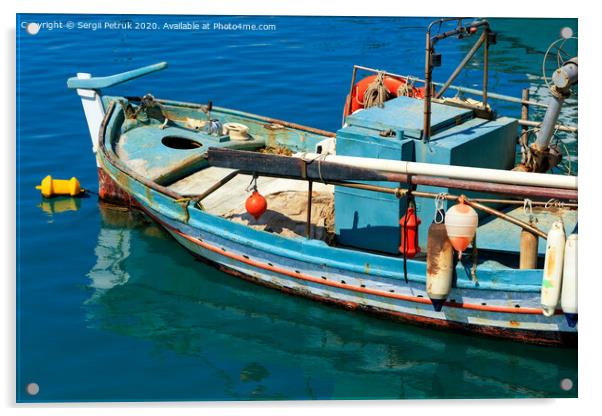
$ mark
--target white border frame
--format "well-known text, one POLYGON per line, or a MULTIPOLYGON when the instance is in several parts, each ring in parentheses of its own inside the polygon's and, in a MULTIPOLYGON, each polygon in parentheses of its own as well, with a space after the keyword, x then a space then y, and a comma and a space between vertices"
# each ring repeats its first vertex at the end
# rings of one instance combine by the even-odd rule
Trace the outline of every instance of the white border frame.
POLYGON ((79 415, 83 412, 95 415, 117 414, 140 415, 173 414, 197 415, 200 411, 206 414, 228 415, 245 411, 252 415, 304 415, 308 413, 323 415, 342 412, 346 414, 361 414, 377 412, 381 415, 415 411, 444 413, 461 412, 465 415, 490 415, 544 412, 548 415, 586 413, 598 403, 600 363, 597 352, 600 342, 596 310, 602 281, 596 259, 600 257, 600 225, 602 196, 595 168, 600 165, 599 158, 602 153, 594 147, 602 141, 596 123, 595 107, 600 100, 598 82, 594 75, 601 69, 598 14, 594 2, 565 2, 554 0, 539 3, 513 0, 490 2, 467 0, 458 1, 432 0, 426 3, 397 2, 396 6, 383 2, 372 8, 366 1, 346 0, 325 1, 229 0, 175 0, 170 2, 107 0, 98 1, 36 0, 7 0, 2 5, 2 73, 3 92, 1 117, 4 133, 0 141, 2 145, 2 177, 4 184, 0 206, 0 227, 4 236, 0 250, 4 267, 2 296, 0 300, 2 313, 2 351, 1 404, 9 414, 79 415), (347 15, 434 16, 475 15, 493 17, 579 17, 581 82, 593 88, 581 88, 579 120, 582 140, 579 147, 581 211, 580 260, 581 279, 579 296, 581 301, 579 362, 579 399, 465 400, 273 402, 205 402, 117 404, 45 404, 41 405, 15 404, 15 320, 16 220, 15 65, 15 29, 17 13, 28 13, 203 14, 238 15, 347 15))

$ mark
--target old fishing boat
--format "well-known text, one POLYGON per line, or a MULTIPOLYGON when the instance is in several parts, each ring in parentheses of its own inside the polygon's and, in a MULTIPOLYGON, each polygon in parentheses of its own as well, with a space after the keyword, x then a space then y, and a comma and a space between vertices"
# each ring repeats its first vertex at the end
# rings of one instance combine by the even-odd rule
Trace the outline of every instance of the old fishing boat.
POLYGON ((575 344, 577 339, 577 176, 547 173, 562 160, 562 153, 550 141, 557 130, 576 132, 576 127, 558 125, 559 112, 577 79, 577 58, 566 61, 555 71, 548 104, 487 92, 488 50, 497 37, 486 20, 441 19, 437 25, 453 24, 450 30, 434 34, 427 30, 425 77, 421 79, 355 66, 344 112, 344 125, 334 133, 206 104, 194 104, 144 97, 103 96, 101 90, 168 67, 162 63, 107 77, 95 77, 82 73, 68 80, 68 87, 77 90, 83 104, 97 162, 100 198, 138 208, 163 227, 191 253, 230 274, 290 293, 419 324, 543 344, 575 344), (436 49, 437 43, 449 37, 478 38, 462 62, 443 85, 432 81, 433 70, 442 60, 436 49), (451 85, 461 70, 480 48, 484 54, 483 89, 476 91, 451 85), (491 98, 509 100, 524 106, 521 120, 497 115, 488 103, 491 98), (543 122, 528 120, 528 106, 547 106, 543 122), (444 97, 450 88, 479 96, 480 101, 444 97), (372 72, 360 81, 359 72, 372 72))

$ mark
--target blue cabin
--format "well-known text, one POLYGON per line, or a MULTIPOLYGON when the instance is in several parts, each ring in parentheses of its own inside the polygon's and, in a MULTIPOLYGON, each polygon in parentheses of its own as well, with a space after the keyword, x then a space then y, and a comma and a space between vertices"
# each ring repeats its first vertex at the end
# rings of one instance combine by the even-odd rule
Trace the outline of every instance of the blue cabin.
MULTIPOLYGON (((363 157, 499 169, 511 169, 514 165, 518 124, 515 119, 504 117, 488 120, 476 117, 473 110, 432 102, 431 136, 428 142, 423 142, 423 101, 403 96, 385 102, 384 107, 374 107, 359 111, 347 117, 345 126, 337 131, 336 150, 338 155, 363 157)), ((392 195, 350 188, 335 187, 335 224, 338 242, 343 245, 394 254, 399 253, 400 237, 399 221, 406 211, 406 198, 399 199, 392 195)), ((419 231, 420 245, 425 250, 428 227, 436 213, 433 199, 416 198, 417 213, 422 221, 419 231)), ((417 191, 463 193, 452 189, 428 186, 418 186, 417 191)), ((377 185, 395 188, 397 184, 385 182, 377 185)), ((475 198, 475 193, 464 193, 475 198)))

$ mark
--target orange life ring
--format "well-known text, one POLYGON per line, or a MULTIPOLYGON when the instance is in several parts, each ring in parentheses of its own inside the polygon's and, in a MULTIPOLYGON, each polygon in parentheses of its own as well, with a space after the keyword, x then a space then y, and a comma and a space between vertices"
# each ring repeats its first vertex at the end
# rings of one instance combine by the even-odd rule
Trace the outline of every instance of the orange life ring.
MULTIPOLYGON (((372 75, 364 78, 354 85, 352 92, 351 110, 349 113, 349 102, 350 98, 348 94, 345 104, 344 116, 351 114, 360 109, 364 108, 364 95, 369 85, 376 79, 377 75, 372 75)), ((392 97, 397 97, 399 89, 406 84, 405 80, 388 76, 384 76, 384 84, 388 91, 392 97)), ((420 99, 424 98, 424 88, 418 88, 411 86, 407 96, 420 99)))

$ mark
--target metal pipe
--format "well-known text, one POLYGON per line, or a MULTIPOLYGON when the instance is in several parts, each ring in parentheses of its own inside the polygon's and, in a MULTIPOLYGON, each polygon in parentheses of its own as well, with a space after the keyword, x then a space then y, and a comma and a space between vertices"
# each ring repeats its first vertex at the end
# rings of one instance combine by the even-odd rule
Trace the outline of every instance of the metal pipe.
MULTIPOLYGON (((522 124, 521 143, 526 147, 528 143, 528 132, 529 128, 522 124)), ((523 103, 521 110, 521 121, 528 121, 529 113, 529 105, 523 103)), ((528 101, 529 97, 529 89, 525 88, 522 92, 522 98, 523 102, 528 101)))
MULTIPOLYGON (((508 205, 524 205, 525 201, 526 200, 508 199, 484 198, 471 198, 471 200, 476 202, 483 203, 499 204, 508 205)), ((544 207, 551 206, 555 206, 553 202, 547 201, 531 201, 531 206, 539 206, 544 207)), ((562 202, 560 206, 568 208, 578 208, 578 203, 574 203, 562 202)))
POLYGON ((483 109, 485 110, 487 109, 488 91, 488 79, 489 57, 489 31, 490 30, 486 29, 482 32, 485 37, 484 44, 484 51, 483 74, 483 92, 482 101, 483 109))
POLYGON ((564 103, 566 96, 552 91, 552 96, 550 97, 549 104, 542 123, 540 123, 540 128, 533 146, 537 150, 542 151, 547 149, 555 131, 555 127, 557 123, 563 103, 564 103))
POLYGON ((465 203, 471 206, 476 209, 479 209, 485 212, 498 217, 516 225, 524 229, 545 239, 547 239, 547 234, 535 227, 525 222, 489 207, 480 203, 465 199, 465 203))
MULTIPOLYGON (((517 185, 495 184, 491 184, 469 181, 440 178, 417 175, 407 175, 395 173, 390 173, 383 177, 382 181, 401 183, 407 183, 413 185, 425 185, 495 194, 518 196, 529 198, 546 198, 547 201, 532 201, 533 205, 545 206, 546 205, 554 205, 548 201, 552 200, 565 201, 576 201, 578 197, 577 191, 538 187, 533 187, 517 185)), ((480 198, 475 198, 475 201, 508 204, 524 204, 524 200, 512 200, 480 198)), ((264 176, 278 178, 287 178, 301 180, 299 176, 290 176, 262 171, 259 175, 264 176)), ((571 208, 576 208, 578 203, 560 202, 561 205, 571 208)), ((332 184, 338 180, 323 178, 319 181, 326 184, 332 184)), ((254 172, 241 170, 241 173, 250 174, 254 172)))
MULTIPOLYGON (((531 100, 527 101, 522 100, 519 98, 488 91, 488 99, 493 99, 520 104, 527 104, 532 106, 536 106, 544 108, 547 108, 547 104, 531 100)), ((398 74, 390 72, 385 72, 385 75, 407 81, 414 82, 425 83, 424 79, 417 77, 398 74)), ((483 92, 479 90, 466 87, 462 87, 454 85, 449 85, 448 89, 454 90, 463 93, 482 96, 483 92)), ((372 68, 359 65, 354 65, 354 69, 358 69, 378 74, 379 70, 372 68)), ((445 84, 431 80, 431 84, 435 86, 442 86, 445 84)))
MULTIPOLYGON (((351 83, 349 91, 349 96, 348 94, 349 100, 347 110, 347 115, 351 115, 352 111, 353 89, 355 84, 356 76, 358 67, 354 65, 352 76, 351 83)), ((343 117, 343 125, 345 121, 345 117, 343 117)))
MULTIPOLYGON (((464 68, 473 57, 487 38, 487 34, 485 30, 460 63, 458 65, 444 84, 439 91, 435 94, 435 98, 440 98, 447 90, 451 84, 457 77, 464 68)), ((483 97, 486 101, 486 93, 484 88, 483 97)))
POLYGON ((219 189, 230 181, 237 176, 240 172, 239 170, 235 170, 221 179, 205 191, 192 199, 198 203, 204 199, 219 189))
POLYGON ((430 137, 431 112, 432 80, 432 49, 430 31, 431 26, 428 27, 426 38, 426 45, 425 68, 425 89, 423 111, 423 142, 427 142, 430 137))
POLYGON ((535 142, 532 147, 537 151, 543 151, 547 149, 554 134, 560 112, 565 99, 571 96, 570 88, 578 81, 578 75, 577 58, 574 58, 564 63, 562 67, 557 69, 554 74, 552 80, 554 84, 550 89, 551 95, 549 99, 549 104, 535 142))
MULTIPOLYGON (((472 104, 459 102, 447 103, 444 98, 443 100, 438 101, 439 103, 472 110, 476 110, 482 107, 472 104)), ((575 127, 557 124, 554 127, 555 130, 563 131, 573 133, 577 133, 579 128, 575 127)), ((525 121, 519 119, 517 124, 533 127, 541 127, 543 123, 529 120, 525 121)))
POLYGON ((312 197, 313 181, 312 180, 308 180, 308 187, 307 206, 307 210, 306 231, 306 235, 307 239, 311 239, 311 219, 312 201, 312 197))
POLYGON ((524 198, 555 199, 567 201, 575 201, 579 198, 577 190, 572 190, 548 187, 503 184, 481 181, 477 179, 466 180, 422 175, 409 175, 402 173, 383 172, 378 170, 324 161, 320 158, 308 160, 305 171, 302 159, 278 155, 274 155, 245 151, 228 149, 210 148, 208 152, 208 161, 211 166, 240 170, 242 172, 256 172, 263 175, 296 179, 326 180, 387 182, 406 183, 413 185, 423 185, 472 191, 524 198))
POLYGON ((439 41, 449 37, 458 35, 471 34, 470 29, 479 27, 484 26, 489 29, 489 24, 487 20, 473 21, 468 27, 462 26, 462 21, 469 18, 467 17, 463 17, 461 18, 452 18, 440 19, 431 23, 428 28, 427 32, 429 35, 433 25, 437 23, 442 23, 448 21, 458 21, 458 25, 456 29, 450 30, 443 33, 440 33, 433 37, 432 38, 432 43, 433 45, 439 41))
POLYGON ((489 27, 489 23, 485 20, 474 22, 467 28, 462 25, 462 20, 467 18, 445 18, 430 23, 427 30, 426 35, 425 83, 424 110, 423 135, 422 141, 426 143, 430 139, 431 131, 431 109, 432 87, 432 58, 434 55, 434 46, 438 41, 454 35, 462 35, 466 33, 472 34, 471 29, 485 26, 487 31, 489 27), (437 23, 441 24, 447 21, 455 21, 459 22, 457 28, 431 37, 431 28, 437 23))
POLYGON ((359 157, 332 155, 323 155, 312 153, 293 154, 293 157, 316 161, 319 157, 322 161, 327 161, 345 165, 359 167, 384 172, 402 173, 408 175, 420 175, 446 177, 454 179, 475 180, 475 178, 482 182, 490 182, 510 184, 569 189, 577 190, 577 177, 560 175, 524 172, 472 167, 424 163, 359 157))
MULTIPOLYGON (((535 227, 527 223, 504 213, 462 196, 466 204, 490 214, 516 225, 524 229, 545 239, 547 239, 547 234, 535 227)), ((385 193, 395 195, 399 198, 404 196, 408 191, 407 189, 397 188, 389 188, 358 183, 342 182, 329 182, 334 185, 385 193)), ((441 196, 440 194, 428 192, 411 190, 413 196, 433 199, 441 196)), ((461 196, 446 194, 442 196, 447 200, 458 200, 461 196)))
MULTIPOLYGON (((502 101, 510 102, 520 104, 525 104, 538 107, 547 108, 547 104, 535 101, 530 100, 526 101, 519 98, 514 97, 506 95, 488 91, 487 94, 488 99, 496 99, 502 101)), ((466 87, 462 87, 451 85, 450 84, 449 88, 459 92, 464 93, 482 96, 483 92, 478 90, 466 87)), ((433 85, 438 86, 444 85, 442 83, 436 82, 432 82, 433 85)), ((421 81, 416 78, 411 78, 419 82, 421 81)))
MULTIPOLYGON (((468 187, 460 188, 461 185, 454 182, 449 183, 450 179, 444 179, 442 183, 427 181, 428 177, 424 178, 420 176, 391 176, 391 182, 408 183, 409 185, 424 184, 460 189, 486 191, 486 189, 477 187, 477 188, 468 187)), ((184 197, 190 197, 198 203, 225 185, 233 178, 240 174, 246 174, 242 171, 236 170, 227 175, 201 194, 196 195, 181 195, 184 197)), ((489 198, 472 198, 471 200, 476 202, 485 203, 511 205, 523 205, 525 200, 511 199, 489 198)), ((550 201, 531 201, 531 205, 545 207, 551 205, 550 201)), ((578 208, 578 203, 565 202, 561 202, 561 207, 572 208, 578 208)), ((312 180, 308 178, 311 195, 312 184, 312 180)), ((331 181, 325 178, 325 183, 332 183, 338 181, 331 181)), ((271 176, 268 174, 260 173, 261 176, 271 176)), ((308 204, 311 208, 312 201, 308 200, 308 204)), ((527 195, 530 196, 539 196, 537 195, 527 195)), ((341 184, 346 182, 337 182, 341 184)))
POLYGON ((409 175, 397 173, 386 173, 386 179, 391 182, 396 182, 409 183, 413 185, 423 185, 465 190, 518 197, 554 199, 563 200, 578 200, 578 192, 574 190, 561 189, 518 185, 491 183, 474 181, 468 180, 444 178, 420 175, 409 175))
MULTIPOLYGON (((563 125, 559 124, 554 125, 554 130, 562 131, 572 133, 578 133, 578 127, 568 126, 563 125)), ((538 128, 542 127, 542 123, 540 122, 533 121, 529 120, 518 120, 518 124, 522 126, 533 127, 538 128)))

